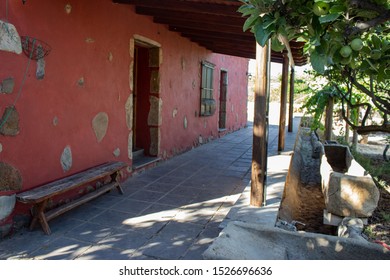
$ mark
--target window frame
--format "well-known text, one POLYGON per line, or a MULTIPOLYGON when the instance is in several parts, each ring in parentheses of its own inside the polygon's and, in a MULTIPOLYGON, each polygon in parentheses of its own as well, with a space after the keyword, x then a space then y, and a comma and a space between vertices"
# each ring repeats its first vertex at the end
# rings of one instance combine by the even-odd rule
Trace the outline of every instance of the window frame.
POLYGON ((213 97, 214 93, 214 75, 215 65, 207 61, 201 61, 201 74, 200 97, 200 116, 204 117, 211 116, 215 113, 215 101, 213 97))

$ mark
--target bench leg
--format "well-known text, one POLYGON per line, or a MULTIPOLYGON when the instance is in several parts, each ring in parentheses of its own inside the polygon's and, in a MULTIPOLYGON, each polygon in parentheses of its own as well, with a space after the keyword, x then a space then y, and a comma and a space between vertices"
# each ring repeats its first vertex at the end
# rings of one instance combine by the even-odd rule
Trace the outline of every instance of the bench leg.
POLYGON ((39 221, 44 232, 48 235, 52 234, 51 233, 51 231, 45 216, 44 211, 46 207, 48 201, 46 200, 37 205, 37 208, 35 212, 29 228, 30 228, 31 231, 35 226, 38 221, 39 221))
POLYGON ((115 174, 115 177, 113 178, 112 179, 116 181, 117 185, 117 187, 116 187, 119 193, 123 195, 124 193, 120 183, 120 173, 118 170, 115 174))

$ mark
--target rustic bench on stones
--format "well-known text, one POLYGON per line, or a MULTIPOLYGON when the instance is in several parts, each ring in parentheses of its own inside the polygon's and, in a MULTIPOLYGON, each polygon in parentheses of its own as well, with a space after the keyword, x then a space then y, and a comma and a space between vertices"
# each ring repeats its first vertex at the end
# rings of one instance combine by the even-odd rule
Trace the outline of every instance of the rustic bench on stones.
POLYGON ((30 226, 31 231, 39 220, 43 230, 49 236, 51 232, 48 222, 54 218, 97 197, 115 188, 119 191, 120 194, 124 194, 120 184, 120 171, 128 165, 122 162, 109 162, 104 164, 103 164, 69 176, 21 193, 17 194, 17 200, 23 203, 28 203, 32 204, 36 207, 32 213, 33 217, 30 226), (111 180, 107 183, 93 191, 67 203, 52 209, 47 209, 48 203, 53 197, 60 195, 79 187, 111 176, 111 180))

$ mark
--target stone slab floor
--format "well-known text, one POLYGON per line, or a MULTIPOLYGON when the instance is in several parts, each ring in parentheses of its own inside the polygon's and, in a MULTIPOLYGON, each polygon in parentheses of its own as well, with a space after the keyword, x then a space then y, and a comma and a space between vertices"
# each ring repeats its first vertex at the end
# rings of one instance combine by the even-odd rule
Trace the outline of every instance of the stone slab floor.
MULTIPOLYGON (((155 259, 159 260, 202 259, 202 254, 218 235, 221 230, 220 225, 249 183, 252 152, 252 127, 245 128, 161 163, 143 173, 130 178, 123 183, 124 196, 112 191, 55 219, 49 223, 52 233, 49 237, 38 227, 34 231, 22 230, 11 237, 0 241, 0 259, 13 259, 100 260, 155 259)), ((276 154, 278 129, 276 125, 270 125, 269 146, 270 154, 276 154)), ((291 136, 285 139, 293 143, 295 137, 291 136)))

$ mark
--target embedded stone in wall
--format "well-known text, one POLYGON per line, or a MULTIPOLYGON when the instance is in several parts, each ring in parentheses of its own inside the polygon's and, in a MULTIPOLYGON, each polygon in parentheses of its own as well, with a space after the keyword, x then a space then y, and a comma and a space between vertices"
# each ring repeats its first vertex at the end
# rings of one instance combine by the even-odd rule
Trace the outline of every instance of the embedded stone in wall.
POLYGON ((133 70, 134 66, 134 62, 133 60, 130 64, 129 69, 129 87, 131 92, 133 92, 134 88, 134 72, 133 70))
POLYGON ((96 137, 99 144, 103 139, 105 136, 107 132, 109 120, 107 113, 103 112, 99 112, 94 118, 92 122, 92 126, 96 137))
POLYGON ((159 128, 152 127, 154 128, 150 128, 150 132, 151 142, 149 152, 151 156, 157 156, 159 153, 159 149, 161 140, 160 137, 159 128))
POLYGON ((159 94, 160 92, 160 72, 158 71, 151 71, 150 89, 150 92, 155 94, 159 94))
POLYGON ((14 78, 10 77, 3 80, 0 84, 0 93, 9 94, 11 94, 13 92, 15 83, 14 78))
POLYGON ((70 170, 72 166, 72 155, 71 148, 70 146, 66 146, 64 149, 60 159, 61 165, 64 172, 66 172, 70 170))
POLYGON ((45 62, 44 58, 42 58, 38 60, 37 63, 36 77, 39 81, 40 80, 44 79, 45 73, 45 62))
POLYGON ((186 66, 186 62, 184 57, 181 57, 181 67, 182 71, 185 71, 186 66))
POLYGON ((79 82, 77 82, 80 87, 83 87, 85 85, 85 81, 84 77, 82 77, 77 81, 79 82))
POLYGON ((113 151, 113 155, 116 157, 119 157, 120 155, 120 150, 121 149, 117 148, 113 151))
POLYGON ((131 130, 133 125, 133 96, 131 93, 128 98, 125 105, 126 123, 128 129, 131 130))
POLYGON ((161 55, 160 48, 150 48, 149 51, 149 67, 159 67, 161 63, 161 55))
POLYGON ((175 118, 177 116, 178 110, 179 109, 175 108, 172 113, 172 117, 175 118))
POLYGON ((3 150, 3 147, 1 143, 0 144, 0 154, 3 150))
POLYGON ((6 108, 0 121, 0 126, 1 124, 0 130, 0 134, 7 136, 14 136, 18 135, 20 130, 19 127, 19 115, 15 107, 11 106, 6 108))
POLYGON ((112 52, 109 52, 108 57, 108 59, 111 63, 113 60, 113 56, 112 52))
POLYGON ((22 177, 20 171, 16 168, 15 167, 4 162, 0 162, 0 192, 3 191, 17 191, 22 189, 22 177))
POLYGON ((70 14, 72 10, 72 8, 71 4, 66 4, 64 9, 66 13, 66 14, 70 14))
POLYGON ((150 96, 150 108, 148 116, 148 125, 151 126, 160 126, 162 123, 162 105, 163 103, 161 98, 158 98, 154 96, 150 96))
POLYGON ((133 132, 130 132, 128 138, 128 157, 131 161, 133 157, 132 149, 133 147, 133 132))
POLYGON ((85 40, 86 43, 94 43, 95 41, 96 40, 90 37, 87 37, 85 40))
POLYGON ((184 129, 187 129, 188 125, 187 117, 185 115, 183 122, 184 129))
POLYGON ((16 201, 16 197, 15 195, 12 195, 8 196, 0 196, 0 221, 1 221, 7 218, 12 212, 14 208, 16 201))
POLYGON ((58 125, 59 120, 57 116, 56 115, 53 119, 53 125, 56 126, 58 125))
POLYGON ((0 51, 6 51, 15 53, 20 54, 22 53, 22 49, 21 40, 19 35, 14 25, 5 22, 0 20, 0 51))

